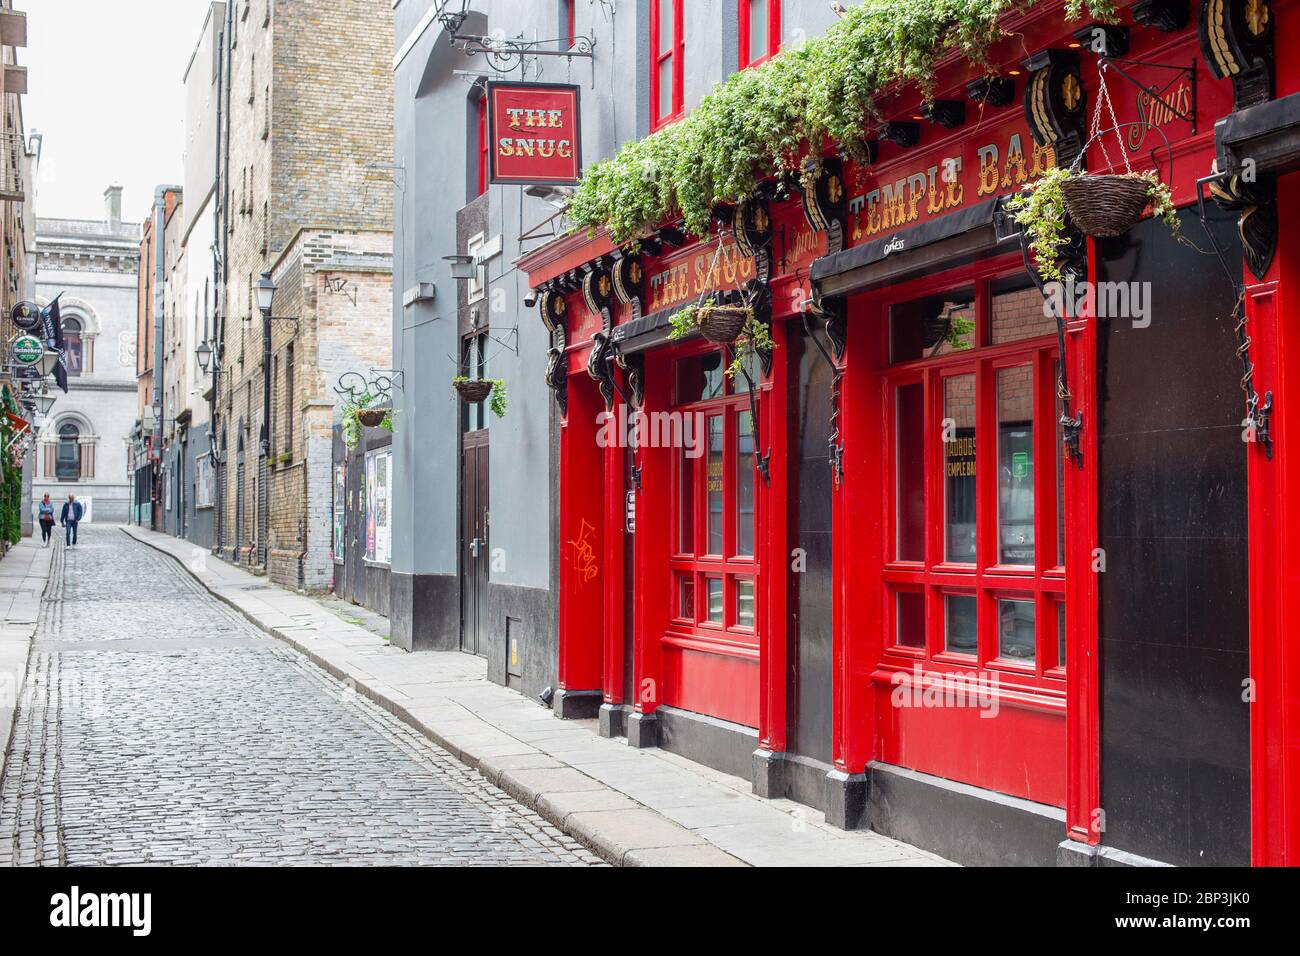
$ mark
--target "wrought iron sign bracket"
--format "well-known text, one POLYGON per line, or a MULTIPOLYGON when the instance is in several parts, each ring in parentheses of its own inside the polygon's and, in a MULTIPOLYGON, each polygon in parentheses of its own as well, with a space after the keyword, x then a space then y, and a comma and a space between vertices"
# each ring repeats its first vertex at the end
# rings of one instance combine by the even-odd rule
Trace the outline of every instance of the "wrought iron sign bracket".
POLYGON ((1103 55, 1098 58, 1099 71, 1112 70, 1121 78, 1150 97, 1153 101, 1169 111, 1172 116, 1179 120, 1190 123, 1192 136, 1198 133, 1197 111, 1198 103, 1198 91, 1195 58, 1188 65, 1184 66, 1129 59, 1114 58, 1103 55), (1174 71, 1175 76, 1162 86, 1142 83, 1123 68, 1121 64, 1136 67, 1174 71), (1189 109, 1181 110, 1166 98, 1171 88, 1182 79, 1186 79, 1190 89, 1189 109))
POLYGON ((595 85, 594 50, 597 42, 594 34, 582 36, 545 39, 528 41, 519 37, 507 39, 459 32, 469 14, 464 3, 459 11, 440 15, 439 19, 447 34, 450 44, 468 57, 483 55, 492 69, 501 74, 507 74, 518 69, 521 77, 526 76, 528 59, 535 57, 566 57, 570 62, 574 59, 588 59, 592 64, 592 84, 595 85))

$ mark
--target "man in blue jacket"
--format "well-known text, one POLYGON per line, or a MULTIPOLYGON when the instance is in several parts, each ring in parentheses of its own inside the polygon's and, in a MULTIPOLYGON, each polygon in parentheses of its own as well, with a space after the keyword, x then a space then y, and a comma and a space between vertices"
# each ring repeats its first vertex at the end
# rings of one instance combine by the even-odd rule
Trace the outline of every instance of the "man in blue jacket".
POLYGON ((75 499, 75 495, 69 493, 67 502, 63 506, 61 513, 61 523, 65 528, 65 541, 67 546, 75 546, 77 542, 78 525, 84 514, 83 505, 75 499))

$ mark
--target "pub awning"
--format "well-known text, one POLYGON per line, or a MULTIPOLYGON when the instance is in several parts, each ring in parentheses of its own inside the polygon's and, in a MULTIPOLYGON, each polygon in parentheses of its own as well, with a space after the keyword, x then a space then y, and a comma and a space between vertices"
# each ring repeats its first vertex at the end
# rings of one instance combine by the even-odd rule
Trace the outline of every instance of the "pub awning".
POLYGON ((859 293, 938 269, 952 267, 1018 248, 1019 227, 1002 210, 1006 197, 996 197, 969 207, 816 260, 810 269, 811 279, 821 295, 832 297, 859 293))
POLYGON ((1216 123, 1216 155, 1218 172, 1236 175, 1247 168, 1250 162, 1257 173, 1284 173, 1300 168, 1300 92, 1233 112, 1216 123))

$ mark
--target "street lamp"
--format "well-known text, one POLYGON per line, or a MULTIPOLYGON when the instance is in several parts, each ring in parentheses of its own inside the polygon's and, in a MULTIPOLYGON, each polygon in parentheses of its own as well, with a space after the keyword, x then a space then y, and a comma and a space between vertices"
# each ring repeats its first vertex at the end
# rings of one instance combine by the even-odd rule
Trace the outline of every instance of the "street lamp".
POLYGON ((255 287, 255 292, 259 309, 265 316, 269 316, 272 308, 273 298, 277 288, 269 271, 263 272, 255 287))
POLYGON ((35 396, 35 402, 41 415, 48 415, 57 398, 53 395, 46 392, 35 396))
POLYGON ((202 372, 206 374, 209 370, 213 353, 213 349, 209 342, 205 340, 198 345, 195 351, 197 361, 202 372))
POLYGON ((60 356, 58 352, 51 350, 46 350, 37 366, 42 377, 50 375, 53 371, 58 362, 60 356))

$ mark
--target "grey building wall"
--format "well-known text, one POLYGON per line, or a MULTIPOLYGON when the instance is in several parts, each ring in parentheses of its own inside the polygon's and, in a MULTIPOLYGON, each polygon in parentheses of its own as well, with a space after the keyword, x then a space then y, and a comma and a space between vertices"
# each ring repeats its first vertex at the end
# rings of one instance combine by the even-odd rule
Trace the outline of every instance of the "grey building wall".
MULTIPOLYGON (((445 256, 466 253, 467 232, 458 229, 458 216, 476 192, 476 99, 480 93, 475 76, 519 80, 520 72, 496 75, 482 56, 468 57, 452 45, 437 16, 444 4, 433 0, 398 0, 395 4, 395 160, 399 182, 394 210, 393 355, 405 378, 395 396, 400 425, 395 439, 394 542, 392 593, 393 642, 412 650, 460 647, 460 408, 447 398, 464 323, 464 284, 452 280, 445 256), (412 302, 408 293, 420 283, 434 283, 435 298, 412 302)), ((535 310, 524 308, 528 280, 512 263, 548 239, 519 240, 557 210, 516 186, 491 186, 474 213, 486 222, 486 241, 502 250, 486 263, 486 312, 495 340, 517 343, 517 349, 491 345, 490 376, 506 379, 511 397, 508 415, 490 427, 490 543, 494 556, 488 593, 490 676, 504 683, 506 618, 526 635, 524 689, 529 694, 554 681, 556 665, 555 549, 558 418, 544 375, 549 337, 535 310)), ((595 37, 594 58, 532 57, 527 64, 528 81, 573 83, 581 87, 583 161, 588 167, 649 130, 649 0, 577 2, 575 33, 595 37)), ((737 66, 737 0, 688 0, 684 5, 684 99, 688 111, 737 66)), ((475 0, 460 33, 535 40, 560 37, 563 5, 557 0, 475 0)), ((787 45, 824 31, 835 15, 821 0, 785 0, 782 31, 787 45)))
POLYGON ((36 300, 44 305, 62 292, 61 306, 64 319, 75 317, 83 324, 83 336, 93 350, 93 364, 82 375, 70 377, 70 393, 58 395, 36 447, 31 509, 46 491, 58 502, 71 493, 89 504, 93 523, 124 523, 128 518, 129 496, 127 439, 136 416, 135 345, 139 224, 113 220, 111 212, 104 221, 38 219, 36 230, 36 300), (94 454, 94 478, 60 482, 48 467, 48 448, 65 424, 76 424, 82 435, 83 454, 94 454))

